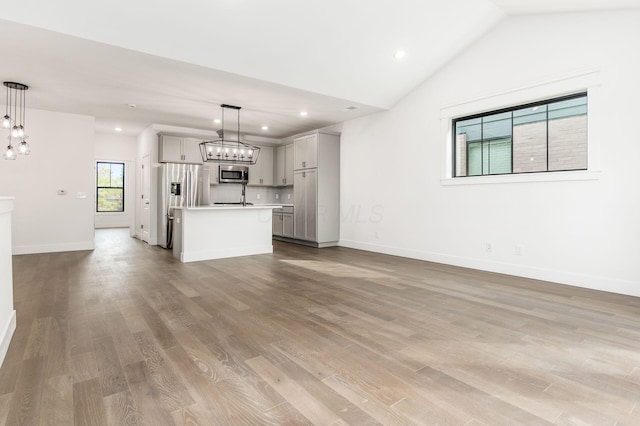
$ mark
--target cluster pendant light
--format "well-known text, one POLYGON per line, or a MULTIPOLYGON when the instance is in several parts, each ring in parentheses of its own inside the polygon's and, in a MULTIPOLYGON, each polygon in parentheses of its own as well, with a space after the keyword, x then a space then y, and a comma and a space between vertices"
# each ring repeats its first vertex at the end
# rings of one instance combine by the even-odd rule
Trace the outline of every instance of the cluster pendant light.
POLYGON ((9 143, 3 155, 6 160, 15 160, 18 155, 27 155, 31 152, 29 146, 26 140, 28 137, 25 133, 25 93, 29 87, 25 84, 13 82, 3 82, 6 89, 6 105, 5 114, 2 120, 2 128, 9 130, 8 139, 9 143), (12 147, 14 141, 19 142, 17 148, 12 147))
POLYGON ((237 164, 255 164, 258 158, 260 148, 240 141, 240 111, 241 107, 224 104, 221 105, 222 113, 222 129, 218 131, 219 138, 215 140, 200 142, 200 150, 204 162, 213 162, 237 164), (236 140, 227 139, 225 134, 224 127, 225 122, 224 115, 225 110, 230 110, 228 109, 237 111, 237 136, 236 140))

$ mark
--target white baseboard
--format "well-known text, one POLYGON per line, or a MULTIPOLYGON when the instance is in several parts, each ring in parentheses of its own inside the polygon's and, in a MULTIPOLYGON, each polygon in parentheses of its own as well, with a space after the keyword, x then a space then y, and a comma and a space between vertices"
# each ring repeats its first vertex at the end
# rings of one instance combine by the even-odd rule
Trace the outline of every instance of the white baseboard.
POLYGON ((12 253, 14 255, 31 254, 72 251, 94 250, 95 246, 93 240, 90 241, 52 244, 32 245, 13 246, 12 253))
POLYGON ((11 314, 7 320, 6 324, 0 335, 0 368, 2 365, 8 350, 11 340, 16 329, 16 311, 12 310, 11 314))
POLYGON ((188 262, 218 259, 233 257, 244 256, 273 253, 273 245, 264 245, 262 246, 257 246, 229 249, 211 250, 191 252, 186 254, 183 252, 180 254, 182 262, 188 262))
POLYGON ((463 267, 504 274, 534 279, 567 285, 640 297, 640 283, 636 282, 606 277, 586 275, 568 271, 562 271, 530 266, 491 261, 483 259, 472 258, 387 246, 349 240, 340 240, 339 246, 391 255, 463 267))

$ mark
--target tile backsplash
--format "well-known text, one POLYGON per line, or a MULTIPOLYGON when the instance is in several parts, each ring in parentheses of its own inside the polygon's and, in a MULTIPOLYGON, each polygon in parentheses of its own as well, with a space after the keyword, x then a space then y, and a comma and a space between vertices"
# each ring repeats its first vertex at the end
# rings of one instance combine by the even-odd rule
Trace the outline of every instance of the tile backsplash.
MULTIPOLYGON (((255 204, 276 204, 280 203, 287 204, 293 204, 293 186, 279 187, 269 187, 247 186, 246 191, 246 201, 255 204)), ((242 185, 238 184, 219 184, 210 186, 210 203, 232 203, 241 201, 241 197, 242 185)))

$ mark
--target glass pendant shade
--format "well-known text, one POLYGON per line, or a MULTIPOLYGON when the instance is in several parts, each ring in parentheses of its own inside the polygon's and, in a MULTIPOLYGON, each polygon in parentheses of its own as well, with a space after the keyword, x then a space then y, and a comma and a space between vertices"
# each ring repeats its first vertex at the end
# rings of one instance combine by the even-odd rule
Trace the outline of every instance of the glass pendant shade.
POLYGON ((16 158, 15 151, 12 145, 8 145, 6 150, 3 156, 6 160, 15 160, 16 158))
POLYGON ((11 130, 11 137, 16 138, 18 138, 18 127, 15 125, 14 125, 11 130))
POLYGON ((2 126, 3 128, 7 129, 9 128, 11 124, 11 120, 10 116, 6 115, 3 118, 2 122, 2 126))
POLYGON ((21 124, 19 127, 18 125, 18 138, 24 138, 25 135, 24 128, 21 124))
POLYGON ((28 143, 24 140, 22 140, 18 146, 18 153, 22 155, 29 155, 30 151, 30 149, 28 143))

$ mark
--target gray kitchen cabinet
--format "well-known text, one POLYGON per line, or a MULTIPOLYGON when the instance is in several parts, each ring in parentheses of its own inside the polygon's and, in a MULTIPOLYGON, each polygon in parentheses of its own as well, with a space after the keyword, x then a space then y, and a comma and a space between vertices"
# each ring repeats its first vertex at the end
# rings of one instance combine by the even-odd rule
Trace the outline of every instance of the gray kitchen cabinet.
POLYGON ((294 151, 294 144, 289 144, 289 145, 277 147, 275 151, 274 162, 274 177, 275 175, 274 184, 276 186, 282 186, 293 185, 293 181, 294 161, 293 157, 294 151))
POLYGON ((317 169, 310 169, 306 170, 294 171, 294 238, 310 241, 316 241, 317 237, 317 219, 318 215, 317 192, 317 169))
POLYGON ((275 236, 283 236, 283 214, 281 213, 277 213, 274 211, 272 215, 272 235, 275 236))
POLYGON ((327 132, 317 131, 294 139, 294 213, 293 217, 294 233, 294 239, 302 240, 307 244, 319 247, 336 246, 339 240, 340 222, 340 138, 337 134, 327 132))
POLYGON ((275 236, 285 237, 290 238, 294 238, 293 225, 293 214, 294 208, 291 206, 283 206, 282 208, 274 209, 273 213, 272 234, 275 236))
POLYGON ((194 138, 160 134, 158 136, 158 162, 184 163, 193 164, 202 164, 203 162, 199 148, 200 140, 194 138))
POLYGON ((319 132, 308 135, 299 137, 294 139, 294 170, 313 168, 317 167, 317 161, 319 132))
POLYGON ((273 147, 260 147, 259 155, 256 164, 250 166, 249 175, 249 185, 258 186, 272 186, 274 182, 274 171, 273 167, 274 163, 273 154, 273 147))

